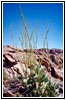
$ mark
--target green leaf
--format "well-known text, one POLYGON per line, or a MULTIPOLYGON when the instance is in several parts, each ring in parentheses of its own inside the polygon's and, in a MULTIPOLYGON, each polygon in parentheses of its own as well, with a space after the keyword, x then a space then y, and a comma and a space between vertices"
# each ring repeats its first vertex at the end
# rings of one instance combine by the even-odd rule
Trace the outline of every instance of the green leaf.
POLYGON ((54 93, 53 92, 49 92, 48 96, 49 94, 49 97, 54 97, 54 93))
POLYGON ((50 89, 52 91, 54 91, 54 86, 51 86, 50 89))
POLYGON ((45 77, 45 82, 48 82, 48 77, 45 77))
POLYGON ((59 88, 59 84, 56 84, 55 89, 58 89, 59 88))
POLYGON ((47 85, 45 89, 47 91, 49 91, 49 86, 47 85))
POLYGON ((41 64, 40 65, 39 63, 38 68, 41 68, 41 64))
POLYGON ((21 76, 20 76, 17 78, 21 80, 25 78, 21 76))
POLYGON ((40 86, 38 86, 38 90, 40 91, 40 86))
POLYGON ((55 95, 57 97, 60 95, 56 92, 55 95))
POLYGON ((42 92, 43 95, 45 90, 45 89, 43 87, 42 92))
POLYGON ((43 73, 42 78, 45 79, 45 75, 43 73))
POLYGON ((49 79, 48 85, 51 86, 51 81, 49 79))
POLYGON ((36 66, 33 65, 31 65, 31 69, 32 69, 36 66))
POLYGON ((32 74, 31 76, 34 80, 35 75, 36 74, 32 74))

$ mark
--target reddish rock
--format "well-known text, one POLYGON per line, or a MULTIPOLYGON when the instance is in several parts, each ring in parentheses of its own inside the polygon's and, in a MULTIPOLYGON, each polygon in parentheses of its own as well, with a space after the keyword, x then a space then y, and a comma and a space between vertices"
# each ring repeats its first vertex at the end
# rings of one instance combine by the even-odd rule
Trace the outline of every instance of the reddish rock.
MULTIPOLYGON (((30 54, 30 55, 29 59, 32 61, 33 60, 35 60, 35 65, 37 65, 40 60, 42 68, 44 68, 45 73, 48 75, 49 79, 53 80, 53 83, 55 83, 55 82, 60 84, 60 88, 62 88, 58 91, 62 91, 63 89, 63 84, 62 87, 60 83, 63 83, 63 51, 59 49, 44 49, 44 51, 43 53, 43 49, 33 50, 34 49, 30 50, 26 50, 28 49, 24 50, 20 49, 10 46, 4 46, 3 49, 3 78, 4 82, 3 82, 5 86, 5 81, 8 80, 9 80, 9 82, 13 80, 11 79, 17 79, 19 76, 24 75, 24 71, 26 70, 26 66, 27 68, 29 64, 28 63, 28 58, 27 54, 31 53, 30 54), (49 51, 49 55, 48 57, 48 53, 49 51)), ((20 89, 22 89, 22 86, 19 86, 22 84, 20 83, 15 84, 15 83, 16 82, 12 83, 12 85, 13 86, 14 83, 15 88, 13 88, 13 90, 12 87, 11 86, 12 91, 11 89, 10 91, 8 87, 6 88, 8 89, 7 93, 5 93, 5 96, 10 96, 8 97, 14 96, 16 96, 11 93, 17 94, 18 90, 18 87, 21 87, 20 89)), ((9 85, 11 84, 9 83, 8 83, 9 85)))
POLYGON ((13 94, 9 91, 8 91, 2 95, 6 96, 4 97, 15 97, 17 96, 13 94))
POLYGON ((13 65, 16 64, 16 61, 11 54, 7 53, 9 54, 5 54, 3 55, 7 64, 9 65, 13 65))

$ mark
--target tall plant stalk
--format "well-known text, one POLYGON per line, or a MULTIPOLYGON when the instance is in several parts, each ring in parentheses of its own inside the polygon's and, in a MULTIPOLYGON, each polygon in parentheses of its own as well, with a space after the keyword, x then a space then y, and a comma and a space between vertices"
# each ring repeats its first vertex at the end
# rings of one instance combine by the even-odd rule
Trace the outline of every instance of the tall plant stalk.
POLYGON ((19 3, 20 14, 21 12, 21 17, 23 21, 24 26, 25 28, 28 39, 29 41, 29 36, 26 24, 25 23, 25 22, 22 10, 21 9, 21 5, 19 3))
POLYGON ((23 35, 25 34, 23 34, 20 22, 19 23, 21 34, 22 40, 19 36, 19 39, 21 43, 22 49, 24 49, 24 36, 23 35))
POLYGON ((13 43, 13 48, 14 46, 14 41, 12 31, 12 25, 10 25, 10 30, 11 36, 13 43))

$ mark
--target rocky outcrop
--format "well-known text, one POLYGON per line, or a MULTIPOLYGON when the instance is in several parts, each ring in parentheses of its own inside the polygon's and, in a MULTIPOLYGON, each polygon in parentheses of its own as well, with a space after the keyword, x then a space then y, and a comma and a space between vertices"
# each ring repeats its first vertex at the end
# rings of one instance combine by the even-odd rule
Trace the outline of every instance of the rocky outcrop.
POLYGON ((34 58, 35 64, 36 66, 40 60, 41 64, 41 67, 43 67, 45 71, 45 72, 54 84, 56 82, 57 84, 58 82, 60 86, 59 91, 59 92, 63 94, 63 51, 59 49, 48 49, 47 51, 47 49, 29 50, 26 49, 26 50, 19 49, 11 46, 3 46, 3 81, 4 79, 3 84, 3 96, 12 97, 18 96, 19 93, 18 92, 25 89, 25 86, 21 84, 23 83, 20 81, 15 80, 17 79, 17 78, 22 76, 23 74, 24 76, 24 72, 29 65, 28 62, 28 58, 27 60, 28 56, 26 55, 30 53, 29 60, 33 60, 34 58), (8 88, 7 86, 6 84, 8 84, 8 88))

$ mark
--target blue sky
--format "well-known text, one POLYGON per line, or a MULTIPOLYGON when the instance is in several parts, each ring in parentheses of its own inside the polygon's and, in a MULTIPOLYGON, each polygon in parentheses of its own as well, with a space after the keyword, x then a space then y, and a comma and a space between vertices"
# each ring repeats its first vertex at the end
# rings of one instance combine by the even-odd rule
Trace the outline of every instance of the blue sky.
MULTIPOLYGON (((48 38, 47 36, 48 43, 48 47, 50 48, 54 48, 63 49, 63 3, 21 3, 21 7, 24 17, 28 30, 30 36, 31 34, 31 29, 30 24, 31 24, 34 30, 34 35, 35 37, 36 29, 36 21, 38 24, 38 43, 37 47, 39 48, 43 48, 43 38, 42 34, 43 34, 45 38, 46 31, 46 27, 48 20, 49 22, 49 26, 48 24, 49 29, 48 38)), ((3 3, 3 44, 6 45, 12 45, 13 43, 12 38, 11 40, 10 25, 11 23, 12 27, 12 31, 14 39, 15 44, 17 40, 18 47, 21 48, 21 45, 19 40, 19 36, 21 36, 20 28, 19 26, 19 22, 21 22, 22 29, 23 31, 23 22, 21 18, 21 14, 19 8, 19 4, 17 3, 3 3)))

